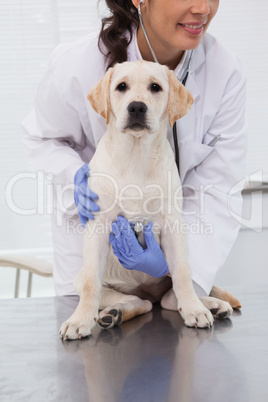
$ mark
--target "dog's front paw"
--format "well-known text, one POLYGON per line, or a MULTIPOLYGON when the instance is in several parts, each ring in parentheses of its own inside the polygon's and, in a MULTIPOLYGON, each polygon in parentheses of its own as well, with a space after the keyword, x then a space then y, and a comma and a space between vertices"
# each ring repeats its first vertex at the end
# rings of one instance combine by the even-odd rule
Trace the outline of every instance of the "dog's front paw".
POLYGON ((94 327, 96 322, 93 320, 83 320, 75 319, 75 317, 70 317, 70 319, 64 322, 61 327, 60 331, 60 335, 61 339, 66 340, 70 340, 81 339, 90 335, 91 335, 91 331, 93 327, 94 327))
POLYGON ((201 328, 210 328, 213 324, 214 321, 213 316, 210 311, 206 308, 201 303, 197 303, 191 308, 184 309, 180 307, 179 306, 179 311, 181 315, 184 320, 186 326, 190 327, 201 328))

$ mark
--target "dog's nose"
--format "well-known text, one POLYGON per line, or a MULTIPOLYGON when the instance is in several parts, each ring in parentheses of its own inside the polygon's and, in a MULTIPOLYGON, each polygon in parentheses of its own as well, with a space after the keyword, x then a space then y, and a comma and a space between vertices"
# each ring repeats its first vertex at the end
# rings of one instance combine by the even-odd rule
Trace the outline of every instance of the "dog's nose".
POLYGON ((130 116, 136 118, 136 119, 143 118, 146 113, 147 109, 146 103, 134 101, 128 105, 128 111, 130 116))

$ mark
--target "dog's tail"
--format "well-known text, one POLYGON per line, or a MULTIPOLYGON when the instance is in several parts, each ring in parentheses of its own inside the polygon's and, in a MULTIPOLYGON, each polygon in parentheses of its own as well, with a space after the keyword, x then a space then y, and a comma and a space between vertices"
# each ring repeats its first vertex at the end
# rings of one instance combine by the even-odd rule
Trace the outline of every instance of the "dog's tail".
POLYGON ((219 299, 225 301, 229 302, 232 308, 236 309, 240 309, 242 307, 240 301, 237 299, 230 293, 216 286, 213 286, 209 296, 211 296, 219 299))

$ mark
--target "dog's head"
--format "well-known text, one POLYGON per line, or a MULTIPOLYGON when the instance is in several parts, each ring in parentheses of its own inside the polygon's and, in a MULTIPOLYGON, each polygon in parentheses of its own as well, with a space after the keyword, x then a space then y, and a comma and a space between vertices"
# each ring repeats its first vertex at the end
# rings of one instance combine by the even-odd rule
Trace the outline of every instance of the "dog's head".
POLYGON ((176 120, 184 116, 190 109, 193 102, 193 99, 189 91, 179 82, 174 73, 165 66, 151 62, 138 61, 119 64, 109 69, 101 81, 94 87, 90 91, 88 98, 94 110, 106 119, 106 124, 109 124, 113 120, 118 131, 127 132, 139 137, 146 132, 149 133, 157 132, 160 127, 160 123, 168 116, 171 127, 176 120))

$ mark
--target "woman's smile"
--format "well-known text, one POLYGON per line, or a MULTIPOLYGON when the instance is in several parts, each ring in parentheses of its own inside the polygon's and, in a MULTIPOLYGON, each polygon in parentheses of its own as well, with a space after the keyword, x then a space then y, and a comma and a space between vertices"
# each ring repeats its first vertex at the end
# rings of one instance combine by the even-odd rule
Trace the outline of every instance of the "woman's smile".
POLYGON ((190 23, 185 23, 183 24, 179 23, 176 25, 183 29, 187 32, 192 35, 194 35, 198 36, 203 34, 204 27, 205 23, 195 22, 188 22, 190 23))

